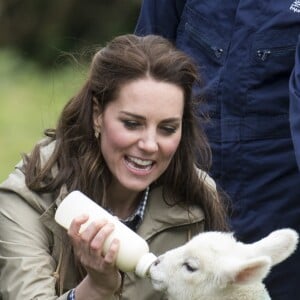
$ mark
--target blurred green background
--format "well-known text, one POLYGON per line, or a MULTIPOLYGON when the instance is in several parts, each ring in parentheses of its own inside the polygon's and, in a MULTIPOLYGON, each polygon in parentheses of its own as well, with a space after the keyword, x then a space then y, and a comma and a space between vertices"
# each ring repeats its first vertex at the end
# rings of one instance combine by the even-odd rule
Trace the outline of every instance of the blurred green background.
POLYGON ((13 169, 15 165, 21 158, 21 153, 29 152, 37 140, 42 138, 44 129, 55 126, 57 118, 63 106, 78 90, 85 79, 88 65, 94 51, 116 35, 133 32, 140 6, 140 0, 43 0, 1 0, 0 5, 0 182, 4 180, 13 169))

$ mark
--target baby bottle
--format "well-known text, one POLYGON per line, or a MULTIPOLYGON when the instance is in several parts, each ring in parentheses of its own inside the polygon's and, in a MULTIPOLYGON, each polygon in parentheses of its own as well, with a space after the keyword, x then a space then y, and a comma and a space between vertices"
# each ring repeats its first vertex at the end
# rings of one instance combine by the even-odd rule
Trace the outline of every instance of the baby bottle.
POLYGON ((81 232, 92 222, 100 219, 104 219, 114 224, 114 231, 109 235, 104 244, 103 251, 103 255, 107 252, 113 239, 118 239, 120 242, 120 247, 117 255, 116 262, 117 267, 122 271, 127 272, 135 272, 140 277, 146 277, 151 264, 158 258, 153 254, 149 252, 149 248, 147 242, 133 231, 85 195, 79 191, 73 191, 65 197, 57 209, 55 215, 55 221, 66 229, 68 229, 73 219, 82 214, 90 215, 88 221, 81 226, 80 230, 81 232))

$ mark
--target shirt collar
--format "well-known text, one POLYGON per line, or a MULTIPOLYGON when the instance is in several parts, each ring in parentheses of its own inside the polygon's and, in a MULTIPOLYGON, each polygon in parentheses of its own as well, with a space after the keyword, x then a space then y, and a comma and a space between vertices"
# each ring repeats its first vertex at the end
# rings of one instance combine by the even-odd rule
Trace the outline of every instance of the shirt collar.
POLYGON ((119 220, 122 222, 127 226, 133 230, 136 231, 144 217, 146 205, 147 205, 149 190, 150 189, 149 186, 148 186, 143 194, 143 197, 134 213, 128 217, 124 220, 119 220))
MULTIPOLYGON (((134 213, 125 219, 118 219, 128 227, 134 231, 136 231, 141 223, 144 217, 146 205, 147 205, 148 199, 149 189, 150 191, 149 185, 144 192, 143 195, 143 196, 137 208, 134 213)), ((108 209, 106 210, 110 213, 112 213, 112 211, 108 209)))

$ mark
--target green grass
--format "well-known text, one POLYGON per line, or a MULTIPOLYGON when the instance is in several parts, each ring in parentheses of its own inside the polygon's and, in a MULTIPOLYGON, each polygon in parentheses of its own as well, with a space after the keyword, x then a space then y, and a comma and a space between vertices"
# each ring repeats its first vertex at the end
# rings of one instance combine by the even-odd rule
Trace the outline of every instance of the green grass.
POLYGON ((44 129, 55 126, 59 113, 64 105, 78 90, 85 78, 85 68, 79 66, 75 61, 65 65, 61 65, 51 69, 43 70, 33 63, 25 61, 11 51, 5 50, 0 50, 0 182, 4 180, 21 158, 21 153, 29 152, 37 141, 42 138, 44 129))

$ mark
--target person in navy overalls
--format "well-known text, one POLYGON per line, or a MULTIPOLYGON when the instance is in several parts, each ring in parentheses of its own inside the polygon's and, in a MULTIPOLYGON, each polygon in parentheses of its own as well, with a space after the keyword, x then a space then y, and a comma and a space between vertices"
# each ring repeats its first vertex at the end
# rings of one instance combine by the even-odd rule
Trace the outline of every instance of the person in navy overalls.
MULTIPOLYGON (((300 31, 300 0, 286 0, 261 1, 241 0, 143 0, 135 31, 137 35, 159 34, 173 41, 177 47, 192 56, 198 64, 200 73, 205 85, 198 93, 205 96, 206 105, 198 109, 210 115, 210 121, 205 129, 213 152, 212 176, 231 198, 233 206, 230 218, 231 226, 237 238, 245 242, 253 242, 265 236, 275 229, 289 227, 300 231, 300 172, 297 160, 300 166, 300 48, 294 57, 300 31)), ((300 246, 290 258, 272 269, 265 282, 273 300, 285 300, 300 299, 300 246)))

